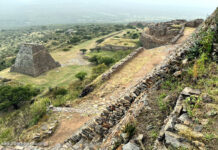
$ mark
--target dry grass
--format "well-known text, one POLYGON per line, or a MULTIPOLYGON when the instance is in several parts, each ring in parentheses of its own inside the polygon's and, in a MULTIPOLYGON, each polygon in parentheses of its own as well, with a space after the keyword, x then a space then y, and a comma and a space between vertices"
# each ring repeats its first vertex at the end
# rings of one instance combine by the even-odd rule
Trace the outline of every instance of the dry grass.
POLYGON ((135 32, 139 33, 135 30, 137 29, 125 29, 127 30, 122 30, 124 31, 119 34, 115 36, 111 37, 107 39, 99 45, 101 46, 108 45, 108 44, 111 45, 121 46, 134 47, 137 45, 138 39, 133 39, 125 38, 124 35, 125 34, 128 32, 132 32, 137 33, 135 32))

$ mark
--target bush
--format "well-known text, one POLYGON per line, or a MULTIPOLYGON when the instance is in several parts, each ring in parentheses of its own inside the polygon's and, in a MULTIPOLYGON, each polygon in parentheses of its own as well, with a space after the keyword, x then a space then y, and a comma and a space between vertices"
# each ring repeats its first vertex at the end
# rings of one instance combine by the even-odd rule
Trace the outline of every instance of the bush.
POLYGON ((188 56, 189 59, 193 59, 198 57, 203 53, 207 54, 209 58, 210 53, 211 55, 212 50, 212 46, 214 38, 214 31, 213 33, 210 29, 209 31, 200 33, 200 34, 202 37, 202 39, 200 41, 196 42, 196 43, 193 48, 191 48, 187 56, 188 56))
POLYGON ((85 72, 80 72, 76 74, 75 77, 79 79, 81 81, 83 81, 87 75, 87 73, 85 72))
POLYGON ((7 128, 9 127, 5 128, 1 126, 0 131, 0 144, 7 141, 11 141, 13 138, 13 128, 7 128))
POLYGON ((71 49, 67 48, 64 48, 63 51, 69 51, 71 49))
POLYGON ((57 44, 59 43, 55 41, 54 40, 51 44, 55 46, 59 45, 57 44))
POLYGON ((50 99, 46 98, 42 98, 44 99, 38 99, 40 100, 36 101, 30 106, 29 113, 31 117, 31 120, 29 122, 29 126, 35 125, 46 113, 47 111, 47 107, 50 103, 50 99))
POLYGON ((92 69, 92 78, 95 78, 105 72, 108 68, 105 64, 101 64, 97 66, 92 69))
POLYGON ((138 37, 140 36, 136 33, 132 34, 131 38, 134 39, 140 38, 138 37))
POLYGON ((95 55, 93 56, 88 60, 91 62, 97 65, 100 64, 104 64, 108 66, 109 66, 115 62, 115 59, 110 57, 104 56, 106 57, 102 56, 104 57, 95 55))
POLYGON ((95 42, 98 44, 99 44, 103 42, 104 40, 105 39, 100 39, 95 42))
POLYGON ((109 57, 97 57, 98 61, 98 64, 104 64, 108 66, 109 66, 115 62, 115 60, 113 58, 109 57))
POLYGON ((68 91, 64 88, 58 87, 57 87, 53 89, 52 92, 53 97, 61 96, 66 95, 68 91))
POLYGON ((39 90, 34 88, 32 88, 28 86, 14 86, 16 87, 8 86, 0 86, 0 110, 6 109, 11 106, 14 106, 15 109, 19 108, 19 106, 18 106, 21 102, 28 101, 34 96, 36 96, 39 92, 39 90))
POLYGON ((73 37, 73 39, 72 37, 68 43, 75 44, 81 41, 81 39, 77 37, 73 37))
POLYGON ((98 58, 97 57, 99 56, 95 55, 93 56, 90 58, 89 57, 89 61, 97 65, 98 65, 98 58))
POLYGON ((86 53, 87 49, 80 49, 80 50, 84 55, 86 53))
POLYGON ((129 138, 130 138, 135 134, 136 130, 136 124, 132 122, 127 124, 126 123, 124 130, 123 128, 123 132, 128 134, 129 138))

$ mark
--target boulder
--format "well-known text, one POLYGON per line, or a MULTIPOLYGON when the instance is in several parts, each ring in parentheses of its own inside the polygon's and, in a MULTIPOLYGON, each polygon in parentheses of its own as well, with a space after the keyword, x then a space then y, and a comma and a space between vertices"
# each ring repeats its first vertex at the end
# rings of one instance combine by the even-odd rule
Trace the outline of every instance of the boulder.
POLYGON ((123 150, 140 150, 140 148, 133 143, 131 142, 129 142, 123 146, 123 150))
POLYGON ((183 135, 189 137, 191 137, 197 139, 205 137, 204 136, 202 133, 198 132, 197 132, 193 130, 189 127, 185 125, 180 124, 176 124, 175 127, 176 130, 183 135))
POLYGON ((80 95, 80 97, 83 97, 87 95, 94 90, 95 86, 91 84, 87 86, 83 89, 83 90, 80 95))
POLYGON ((166 145, 167 144, 169 144, 176 148, 182 147, 184 148, 191 149, 191 145, 187 142, 185 141, 187 140, 182 137, 174 133, 166 131, 165 134, 166 145))
POLYGON ((187 125, 189 125, 193 123, 191 119, 189 118, 187 113, 185 113, 181 115, 178 119, 180 121, 184 124, 187 125))
POLYGON ((184 88, 184 89, 181 94, 186 96, 195 95, 200 95, 201 94, 200 90, 196 89, 193 89, 189 87, 188 87, 184 88))

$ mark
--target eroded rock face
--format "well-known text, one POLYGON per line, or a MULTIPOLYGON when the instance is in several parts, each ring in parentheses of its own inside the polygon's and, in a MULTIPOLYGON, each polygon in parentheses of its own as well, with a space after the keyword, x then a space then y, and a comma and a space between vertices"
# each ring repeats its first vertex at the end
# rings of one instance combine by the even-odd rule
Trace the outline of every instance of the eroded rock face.
POLYGON ((26 44, 22 45, 17 55, 15 63, 11 68, 10 72, 16 72, 32 76, 36 77, 43 73, 60 66, 60 64, 54 60, 48 52, 43 45, 29 44, 26 44))

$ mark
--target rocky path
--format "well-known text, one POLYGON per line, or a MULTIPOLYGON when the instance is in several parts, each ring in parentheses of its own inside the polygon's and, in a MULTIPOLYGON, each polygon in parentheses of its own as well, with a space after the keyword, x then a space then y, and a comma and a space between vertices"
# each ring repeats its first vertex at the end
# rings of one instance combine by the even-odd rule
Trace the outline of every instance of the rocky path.
POLYGON ((54 134, 49 138, 44 140, 52 145, 64 142, 64 140, 68 138, 68 136, 72 135, 77 129, 81 127, 87 122, 97 115, 101 113, 108 105, 115 103, 117 99, 131 87, 135 85, 139 79, 143 78, 146 74, 150 72, 154 67, 162 62, 176 46, 184 41, 194 30, 190 31, 189 29, 184 31, 185 38, 180 39, 179 43, 172 45, 168 45, 148 50, 145 49, 134 58, 130 61, 122 68, 112 76, 109 80, 104 83, 97 89, 84 98, 79 100, 73 107, 67 108, 53 108, 54 112, 60 112, 60 116, 65 116, 66 118, 66 114, 70 113, 72 117, 69 117, 67 122, 63 117, 59 121, 59 125, 54 134), (61 133, 63 129, 67 129, 65 133, 59 134, 57 133, 61 133))

